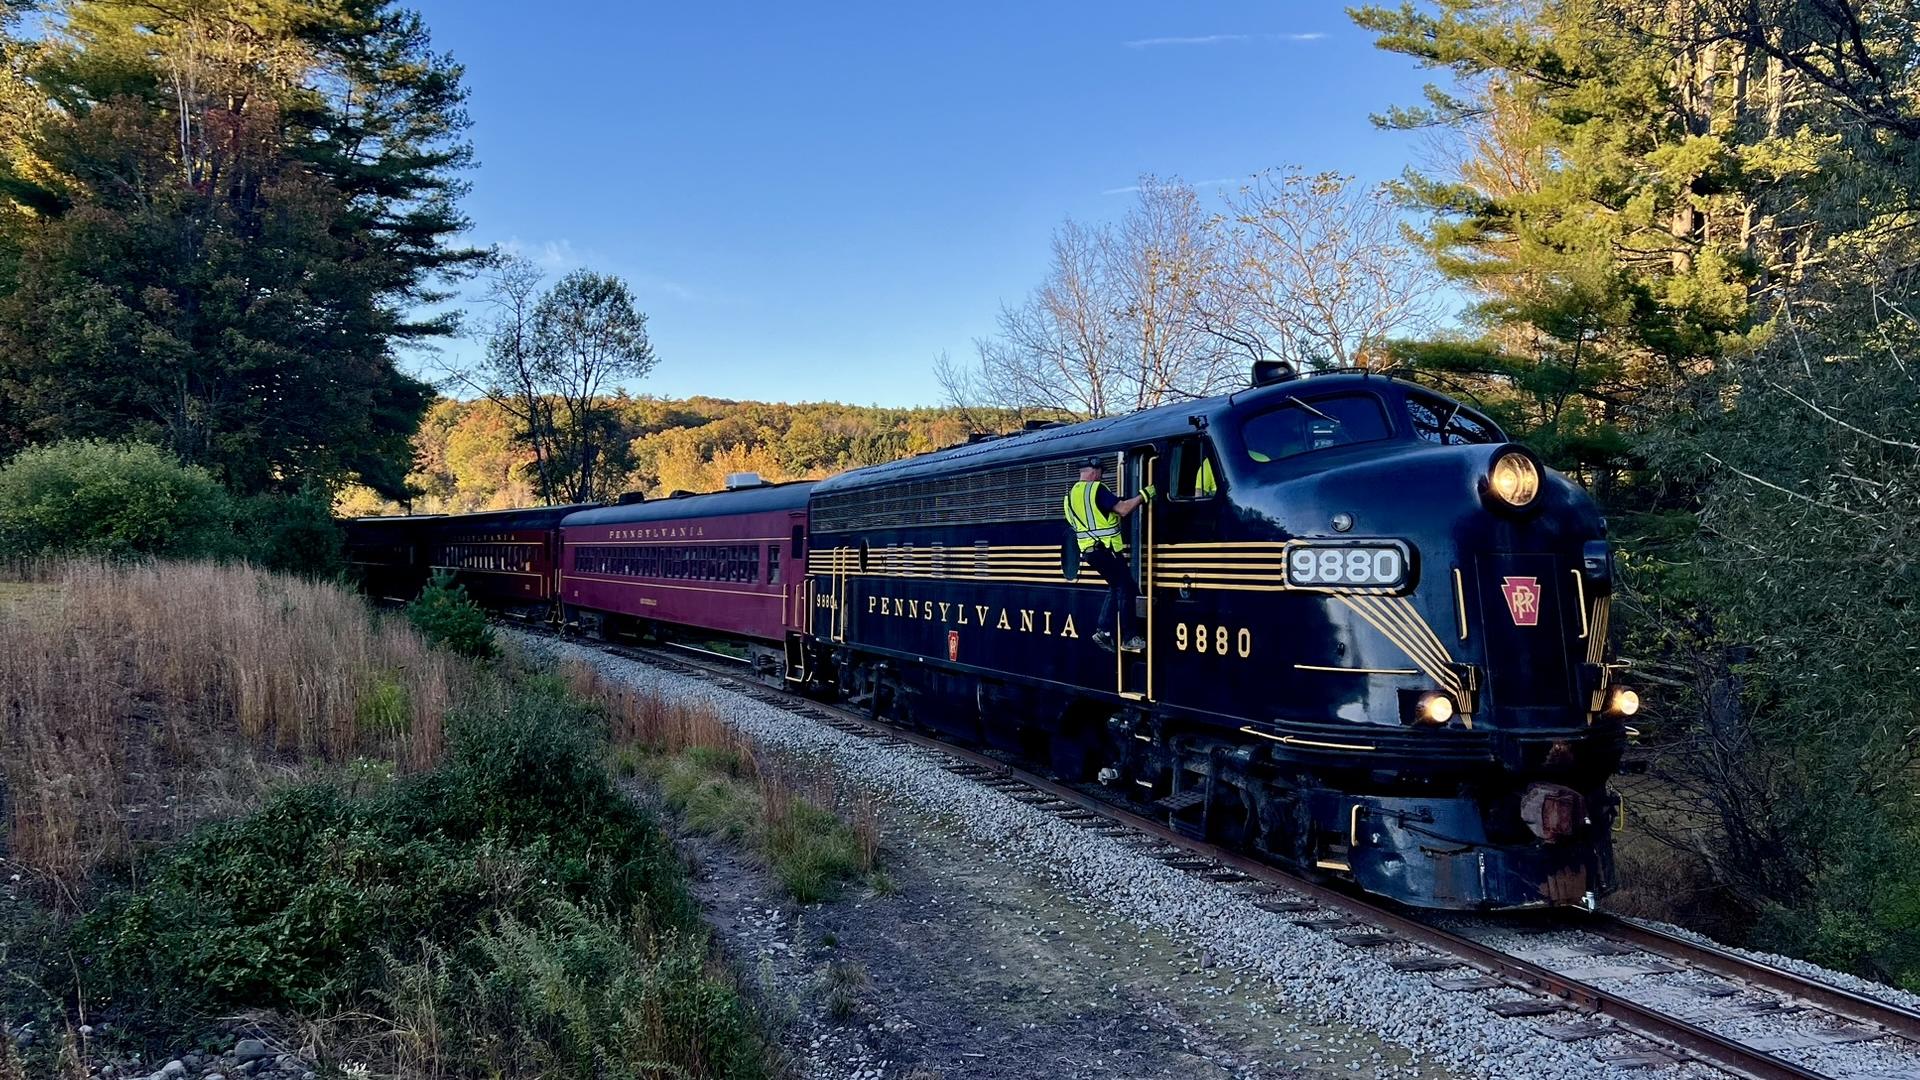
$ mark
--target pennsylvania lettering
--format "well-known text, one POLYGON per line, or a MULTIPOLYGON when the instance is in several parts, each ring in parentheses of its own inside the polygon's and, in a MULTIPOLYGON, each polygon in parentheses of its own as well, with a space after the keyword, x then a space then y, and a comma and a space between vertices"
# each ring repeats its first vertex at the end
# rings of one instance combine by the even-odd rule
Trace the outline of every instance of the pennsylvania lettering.
POLYGON ((866 609, 868 614, 891 618, 916 619, 954 627, 978 627, 1013 632, 1078 639, 1079 635, 1071 612, 1057 617, 1054 610, 1035 608, 1012 608, 987 604, 969 604, 913 598, 868 595, 866 609))

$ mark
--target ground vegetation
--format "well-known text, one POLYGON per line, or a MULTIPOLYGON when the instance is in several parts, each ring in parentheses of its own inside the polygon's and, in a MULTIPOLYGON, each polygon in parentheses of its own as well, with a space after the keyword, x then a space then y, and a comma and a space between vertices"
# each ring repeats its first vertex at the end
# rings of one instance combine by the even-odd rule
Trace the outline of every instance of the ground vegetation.
POLYGON ((0 622, 0 776, 5 780, 6 853, 52 896, 77 897, 93 869, 129 858, 143 842, 171 838, 196 821, 231 815, 255 803, 261 792, 314 765, 344 766, 363 758, 411 772, 427 768, 442 754, 442 717, 468 680, 465 669, 393 616, 372 616, 358 596, 338 586, 237 565, 160 563, 127 565, 83 560, 39 563, 20 575, 0 622))
POLYGON ((328 578, 345 570, 342 531, 332 515, 330 498, 322 488, 236 497, 201 466, 183 465, 167 452, 150 444, 70 440, 25 449, 0 465, 0 558, 85 557, 125 560, 154 557, 180 559, 243 559, 268 569, 328 578))
POLYGON ((455 583, 453 572, 444 570, 436 573, 423 587, 419 596, 406 606, 406 615, 410 623, 431 643, 442 646, 462 656, 479 659, 489 658, 498 655, 498 645, 486 612, 467 596, 464 586, 455 583))
POLYGON ((830 774, 766 752, 738 733, 712 705, 676 701, 608 679, 585 663, 569 662, 559 672, 576 694, 595 703, 608 716, 616 771, 639 778, 689 832, 744 846, 760 858, 793 900, 805 905, 833 898, 847 885, 860 881, 879 893, 890 890, 891 881, 880 864, 880 836, 877 808, 870 793, 836 785, 830 774))
MULTIPOLYGON (((345 589, 228 564, 49 564, 0 593, 0 687, 6 826, 0 861, 14 876, 0 900, 0 951, 10 976, 0 988, 0 1062, 25 1075, 50 1075, 204 1043, 227 1018, 244 1014, 307 1067, 424 1077, 755 1077, 772 1067, 758 1018, 714 957, 669 837, 610 768, 615 737, 635 723, 522 658, 482 669, 430 645, 399 616, 377 615, 345 589)), ((628 713, 670 718, 672 709, 635 700, 628 713)))

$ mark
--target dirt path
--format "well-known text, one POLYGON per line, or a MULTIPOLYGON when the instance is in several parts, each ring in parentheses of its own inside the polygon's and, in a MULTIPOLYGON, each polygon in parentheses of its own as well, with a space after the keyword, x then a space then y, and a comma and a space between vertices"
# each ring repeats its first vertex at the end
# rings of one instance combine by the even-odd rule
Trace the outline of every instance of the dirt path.
POLYGON ((861 887, 828 904, 796 910, 767 875, 739 850, 694 837, 682 841, 696 867, 694 887, 722 944, 783 1030, 796 1075, 812 1078, 945 1078, 1168 1078, 1216 1080, 1233 1077, 1446 1077, 1358 1031, 1309 1023, 1287 1011, 1271 988, 1238 979, 1161 936, 1087 908, 934 825, 895 819, 888 834, 886 865, 898 891, 883 897, 861 887))

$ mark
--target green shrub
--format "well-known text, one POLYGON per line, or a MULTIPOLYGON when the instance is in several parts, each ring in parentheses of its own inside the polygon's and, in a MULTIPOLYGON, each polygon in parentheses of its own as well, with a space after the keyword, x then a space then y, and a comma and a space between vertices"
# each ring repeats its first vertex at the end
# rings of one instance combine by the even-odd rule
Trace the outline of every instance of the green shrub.
POLYGON ((237 525, 243 552, 251 562, 269 569, 327 579, 343 574, 347 568, 344 531, 332 515, 331 499, 325 490, 312 488, 293 494, 261 494, 237 501, 237 525))
POLYGON ((449 571, 437 572, 418 597, 406 607, 407 616, 416 628, 430 641, 444 646, 462 655, 485 658, 497 655, 497 649, 492 628, 488 623, 485 611, 468 597, 463 586, 455 584, 449 571))
POLYGON ((842 883, 857 878, 862 868, 861 853, 852 829, 832 812, 808 802, 796 800, 783 813, 764 822, 764 847, 775 874, 796 902, 811 903, 832 897, 842 883))
POLYGON ((429 949, 412 962, 393 965, 382 996, 398 1030, 451 1030, 453 1037, 434 1049, 439 1060, 422 1061, 420 1072, 438 1076, 449 1063, 457 1074, 649 1078, 663 1075, 749 1077, 763 1074, 761 1047, 737 991, 708 974, 705 937, 676 930, 658 934, 642 920, 623 920, 556 899, 530 919, 504 917, 484 929, 457 956, 429 949))
POLYGON ((763 1077, 768 1053, 737 988, 710 963, 707 937, 670 843, 655 822, 617 788, 608 770, 604 716, 542 675, 480 694, 448 719, 449 757, 435 772, 393 780, 351 766, 337 782, 291 789, 245 819, 210 825, 149 859, 48 950, 48 980, 72 970, 79 986, 56 986, 47 1001, 71 1000, 134 1031, 155 1020, 171 1028, 238 1009, 275 1008, 332 1020, 340 1045, 394 1075, 550 1077, 588 1079, 763 1077))
POLYGON ((111 557, 162 556, 185 558, 230 556, 241 552, 233 530, 235 508, 225 490, 202 468, 183 465, 159 448, 144 444, 76 440, 23 450, 0 468, 0 555, 82 554, 111 557))
POLYGON ((508 918, 536 924, 557 900, 591 911, 628 913, 662 932, 694 929, 698 919, 669 844, 656 824, 617 790, 601 762, 604 746, 554 680, 537 680, 502 704, 453 718, 452 759, 439 770, 393 783, 364 798, 350 798, 340 786, 312 785, 288 791, 247 818, 205 826, 140 868, 140 887, 116 891, 76 924, 71 941, 91 1001, 174 1017, 233 1007, 333 1008, 350 1003, 374 986, 380 953, 412 955, 423 941, 457 950, 483 926, 508 918))

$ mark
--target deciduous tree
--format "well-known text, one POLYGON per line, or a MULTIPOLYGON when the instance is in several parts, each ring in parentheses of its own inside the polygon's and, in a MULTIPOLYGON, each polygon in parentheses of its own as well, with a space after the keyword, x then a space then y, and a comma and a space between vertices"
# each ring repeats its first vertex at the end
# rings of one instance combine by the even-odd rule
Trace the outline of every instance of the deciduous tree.
POLYGON ((459 382, 477 389, 520 424, 520 437, 530 449, 541 496, 549 503, 593 501, 611 496, 625 475, 624 451, 631 436, 622 436, 619 404, 608 398, 619 385, 645 377, 657 362, 646 330, 646 316, 636 308, 630 290, 618 277, 581 270, 569 274, 543 292, 541 275, 526 260, 508 259, 495 276, 488 296, 496 314, 485 334, 486 361, 480 371, 455 373, 459 382))
POLYGON ((1222 390, 1238 377, 1231 348, 1203 328, 1203 313, 1218 306, 1206 295, 1216 280, 1219 243, 1193 190, 1184 184, 1144 177, 1137 203, 1116 226, 1089 226, 1069 221, 1054 233, 1052 264, 1044 282, 1022 303, 1002 308, 997 336, 977 342, 977 363, 962 366, 943 357, 936 372, 949 398, 958 404, 1070 417, 1094 417, 1127 412, 1222 390))
POLYGON ((1387 192, 1359 187, 1350 176, 1288 169, 1265 172, 1224 196, 1224 213, 1213 222, 1221 245, 1212 265, 1214 277, 1201 292, 1201 323, 1207 331, 1230 342, 1245 361, 1283 359, 1303 371, 1321 367, 1353 367, 1384 359, 1388 340, 1428 330, 1440 312, 1438 272, 1402 231, 1402 214, 1387 192))

